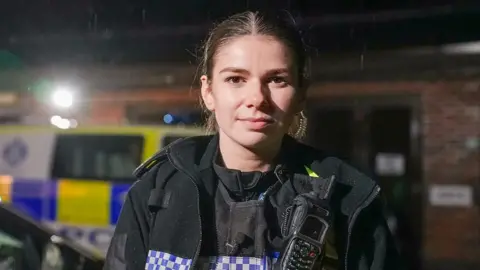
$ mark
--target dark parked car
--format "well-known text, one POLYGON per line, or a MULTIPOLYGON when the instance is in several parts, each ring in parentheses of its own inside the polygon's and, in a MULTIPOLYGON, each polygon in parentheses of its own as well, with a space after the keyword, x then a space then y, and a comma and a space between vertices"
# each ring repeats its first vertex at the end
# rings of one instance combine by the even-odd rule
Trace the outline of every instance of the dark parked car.
POLYGON ((83 248, 69 240, 56 235, 53 230, 49 229, 12 208, 8 205, 0 203, 0 270, 97 270, 101 270, 104 263, 104 257, 99 253, 83 248))

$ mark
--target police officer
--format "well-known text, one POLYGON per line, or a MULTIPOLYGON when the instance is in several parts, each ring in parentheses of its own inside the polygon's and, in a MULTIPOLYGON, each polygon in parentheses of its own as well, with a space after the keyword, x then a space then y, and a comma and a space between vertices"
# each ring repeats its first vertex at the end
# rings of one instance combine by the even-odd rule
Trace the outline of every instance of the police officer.
POLYGON ((350 166, 333 157, 328 156, 296 141, 305 132, 306 120, 302 112, 305 102, 307 85, 306 56, 301 37, 294 27, 281 19, 251 12, 235 15, 216 25, 206 41, 202 60, 201 93, 203 104, 209 114, 208 126, 216 135, 188 138, 172 143, 137 169, 136 174, 139 179, 129 191, 108 252, 105 269, 270 269, 282 255, 289 240, 287 233, 293 202, 298 195, 310 192, 314 185, 304 179, 325 179, 335 176, 335 186, 329 205, 334 217, 324 243, 322 256, 317 257, 324 269, 358 269, 365 270, 396 269, 397 254, 384 218, 379 194, 380 190, 376 183, 350 166))

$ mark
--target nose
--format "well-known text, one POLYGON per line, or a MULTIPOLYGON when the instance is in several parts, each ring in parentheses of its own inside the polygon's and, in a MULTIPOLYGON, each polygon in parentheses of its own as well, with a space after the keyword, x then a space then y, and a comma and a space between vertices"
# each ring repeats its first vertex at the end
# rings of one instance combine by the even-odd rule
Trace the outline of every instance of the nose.
POLYGON ((246 91, 246 104, 250 109, 250 107, 259 108, 266 105, 268 103, 267 101, 266 90, 264 85, 260 82, 252 82, 250 86, 249 87, 249 91, 246 91))

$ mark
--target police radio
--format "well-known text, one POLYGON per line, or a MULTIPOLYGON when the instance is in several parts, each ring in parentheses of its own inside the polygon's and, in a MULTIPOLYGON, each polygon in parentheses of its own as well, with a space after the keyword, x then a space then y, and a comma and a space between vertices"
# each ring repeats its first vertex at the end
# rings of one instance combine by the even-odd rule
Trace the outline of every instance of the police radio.
POLYGON ((294 200, 293 209, 289 216, 289 228, 287 233, 289 238, 282 256, 277 263, 277 269, 285 270, 302 269, 312 270, 318 261, 320 265, 325 252, 325 248, 327 233, 332 223, 333 219, 329 206, 329 200, 334 179, 334 175, 330 179, 325 179, 317 178, 313 181, 323 181, 321 192, 315 189, 312 192, 298 195, 294 200))

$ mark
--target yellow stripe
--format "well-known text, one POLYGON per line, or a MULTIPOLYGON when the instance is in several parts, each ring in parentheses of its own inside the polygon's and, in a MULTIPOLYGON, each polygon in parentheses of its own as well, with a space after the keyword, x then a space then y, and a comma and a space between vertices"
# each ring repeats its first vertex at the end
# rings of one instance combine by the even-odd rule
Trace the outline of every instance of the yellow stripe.
POLYGON ((142 162, 146 161, 146 160, 152 156, 158 151, 160 142, 158 138, 158 132, 154 131, 155 130, 151 130, 146 132, 142 134, 144 134, 144 144, 142 154, 142 162))
POLYGON ((109 183, 105 181, 78 180, 62 179, 58 182, 57 213, 57 222, 74 225, 80 225, 104 227, 109 226, 110 220, 110 204, 111 196, 110 192, 111 188, 109 183))
POLYGON ((310 177, 313 177, 318 178, 319 177, 313 170, 306 166, 303 167, 306 169, 307 173, 310 177))
POLYGON ((11 201, 11 193, 13 178, 10 176, 4 175, 0 175, 0 203, 10 203, 11 201))

